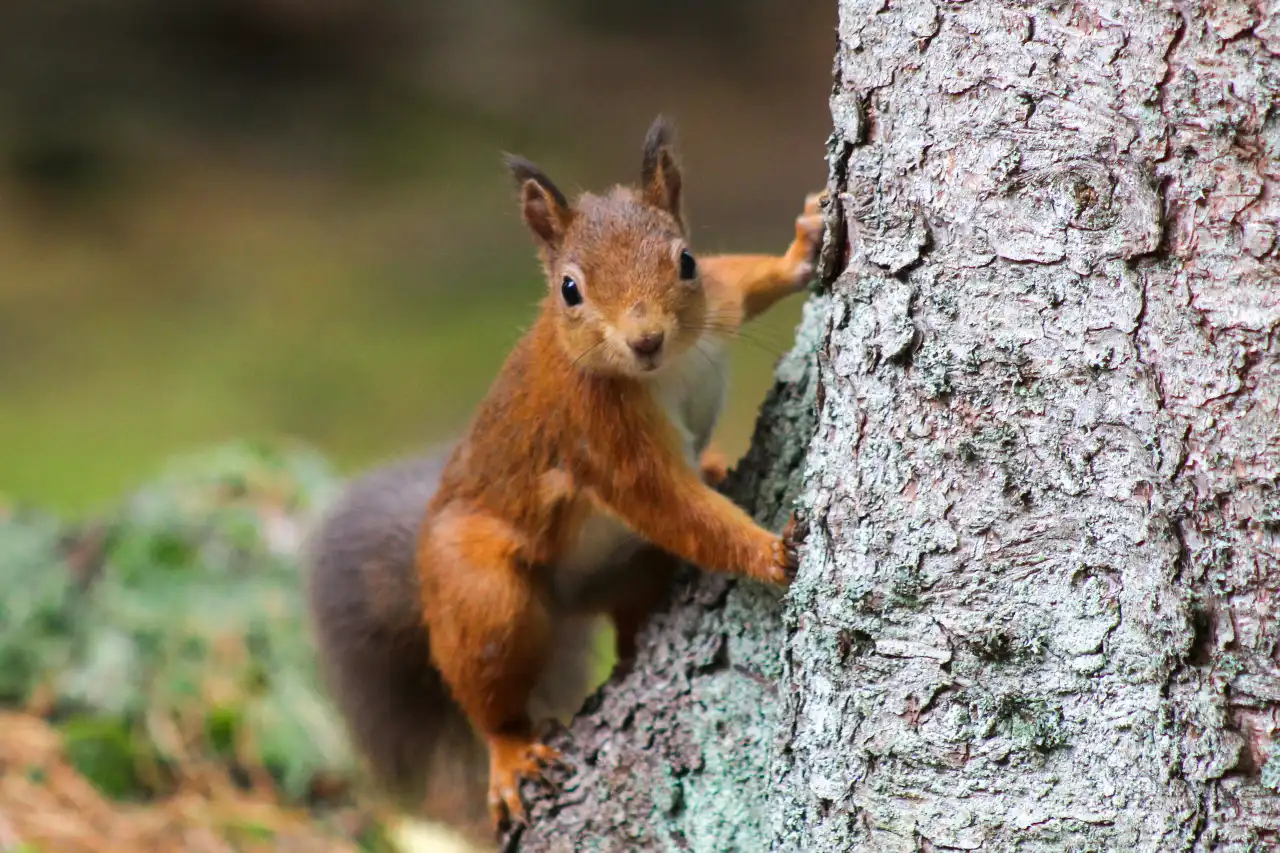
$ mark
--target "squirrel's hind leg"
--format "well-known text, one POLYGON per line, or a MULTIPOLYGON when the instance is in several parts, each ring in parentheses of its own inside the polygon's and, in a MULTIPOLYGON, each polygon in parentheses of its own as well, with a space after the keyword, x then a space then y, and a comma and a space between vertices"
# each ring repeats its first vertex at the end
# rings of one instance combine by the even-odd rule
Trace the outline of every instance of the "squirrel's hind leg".
POLYGON ((544 592, 538 588, 524 556, 529 552, 521 536, 500 520, 485 516, 459 514, 447 519, 437 519, 420 547, 418 562, 423 583, 424 609, 430 627, 433 659, 449 689, 489 748, 489 810, 497 830, 526 818, 519 790, 522 779, 540 780, 544 768, 559 761, 559 753, 539 740, 528 712, 529 699, 552 654, 553 623, 544 592))

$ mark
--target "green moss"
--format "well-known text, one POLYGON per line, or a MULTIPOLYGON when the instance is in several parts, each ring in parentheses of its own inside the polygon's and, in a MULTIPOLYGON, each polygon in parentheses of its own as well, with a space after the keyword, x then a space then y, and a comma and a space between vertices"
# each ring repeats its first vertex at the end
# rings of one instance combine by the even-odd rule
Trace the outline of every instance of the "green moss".
POLYGON ((1015 632, 1002 628, 991 628, 968 639, 965 644, 979 660, 994 663, 1037 657, 1043 654, 1045 647, 1044 638, 1036 637, 1029 639, 1018 636, 1015 632))
POLYGON ((1214 669, 1223 677, 1228 680, 1240 675, 1247 671, 1247 667, 1236 653, 1229 651, 1223 651, 1214 653, 1212 661, 1214 669))
POLYGON ((1043 701, 1015 695, 1006 695, 998 698, 994 710, 997 730, 1009 736, 1019 748, 1045 753, 1061 748, 1067 744, 1067 734, 1061 709, 1050 706, 1043 701))
POLYGON ((992 662, 998 662, 1006 660, 1012 656, 1014 640, 1011 635, 999 629, 983 633, 972 639, 969 644, 975 655, 982 660, 992 662))
POLYGON ((0 513, 0 626, 0 702, 20 704, 28 700, 34 690, 48 674, 64 664, 70 655, 77 624, 77 603, 72 576, 63 558, 61 544, 63 529, 52 519, 42 515, 0 513))
POLYGON ((242 722, 242 714, 238 708, 218 707, 209 710, 206 716, 205 728, 206 736, 211 747, 217 754, 225 759, 234 759, 237 733, 242 722))
POLYGON ((275 837, 275 831, 269 827, 253 821, 245 820, 232 820, 223 824, 222 830, 225 838, 233 844, 250 843, 266 841, 272 841, 275 837))
POLYGON ((916 563, 903 563, 894 568, 889 578, 887 602, 889 606, 912 612, 920 612, 928 605, 927 586, 916 563))
POLYGON ((392 840, 386 828, 381 823, 370 822, 358 833, 355 840, 358 848, 366 853, 400 853, 399 849, 392 840))
POLYGON ((915 381, 928 398, 941 398, 949 396, 955 392, 954 376, 957 369, 956 361, 951 351, 942 343, 931 338, 926 340, 919 350, 914 354, 912 362, 915 381))
POLYGON ((146 745, 134 736, 126 722, 106 719, 76 719, 61 725, 64 751, 69 762, 106 796, 115 799, 138 799, 148 793, 140 778, 139 769, 147 751, 146 745))

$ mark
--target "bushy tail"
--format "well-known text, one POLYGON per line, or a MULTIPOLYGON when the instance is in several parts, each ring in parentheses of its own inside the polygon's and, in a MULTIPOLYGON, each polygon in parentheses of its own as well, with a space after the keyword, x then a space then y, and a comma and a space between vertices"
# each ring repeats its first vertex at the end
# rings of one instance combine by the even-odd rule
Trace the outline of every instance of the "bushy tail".
POLYGON ((309 536, 303 552, 313 630, 324 677, 353 742, 368 763, 378 784, 403 807, 423 816, 444 821, 471 833, 486 820, 487 755, 430 660, 429 637, 421 617, 418 579, 414 567, 417 534, 428 501, 436 489, 445 459, 445 452, 377 468, 349 483, 309 536))

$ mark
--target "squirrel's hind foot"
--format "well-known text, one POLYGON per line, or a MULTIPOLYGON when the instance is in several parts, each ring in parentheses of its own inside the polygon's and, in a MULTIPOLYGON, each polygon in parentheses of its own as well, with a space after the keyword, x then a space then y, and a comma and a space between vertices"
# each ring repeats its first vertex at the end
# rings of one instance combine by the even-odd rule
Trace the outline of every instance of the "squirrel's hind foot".
POLYGON ((490 741, 491 754, 488 804, 495 831, 500 835, 506 832, 514 823, 527 824, 527 814, 520 792, 521 781, 528 780, 549 787, 553 785, 545 772, 555 766, 566 765, 558 750, 535 739, 511 739, 503 738, 490 741))

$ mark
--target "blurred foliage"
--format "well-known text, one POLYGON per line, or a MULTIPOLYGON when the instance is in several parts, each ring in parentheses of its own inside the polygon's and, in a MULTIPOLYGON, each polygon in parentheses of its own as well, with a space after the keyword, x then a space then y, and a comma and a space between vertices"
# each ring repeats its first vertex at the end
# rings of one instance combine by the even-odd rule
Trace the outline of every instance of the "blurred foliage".
POLYGON ((540 0, 540 5, 550 11, 563 16, 593 32, 604 34, 640 34, 671 39, 704 39, 709 46, 725 51, 741 50, 741 40, 750 30, 754 11, 762 4, 757 0, 701 0, 695 4, 680 0, 625 0, 621 2, 602 3, 591 0, 540 0))
POLYGON ((184 764, 221 761, 243 775, 265 770, 288 800, 301 803, 314 793, 319 780, 347 779, 355 769, 340 724, 317 681, 295 556, 303 521, 333 488, 335 477, 323 459, 302 448, 279 450, 236 444, 178 461, 156 481, 136 493, 102 525, 78 531, 63 529, 47 516, 13 512, 0 525, 0 609, 0 675, 5 703, 40 708, 62 731, 69 760, 111 798, 140 798, 163 793, 184 764))
POLYGON ((9 703, 26 701, 44 673, 64 668, 72 654, 72 637, 77 627, 81 601, 77 595, 73 573, 57 556, 61 547, 60 526, 52 519, 43 515, 11 514, 0 525, 0 621, 0 700, 9 703))

